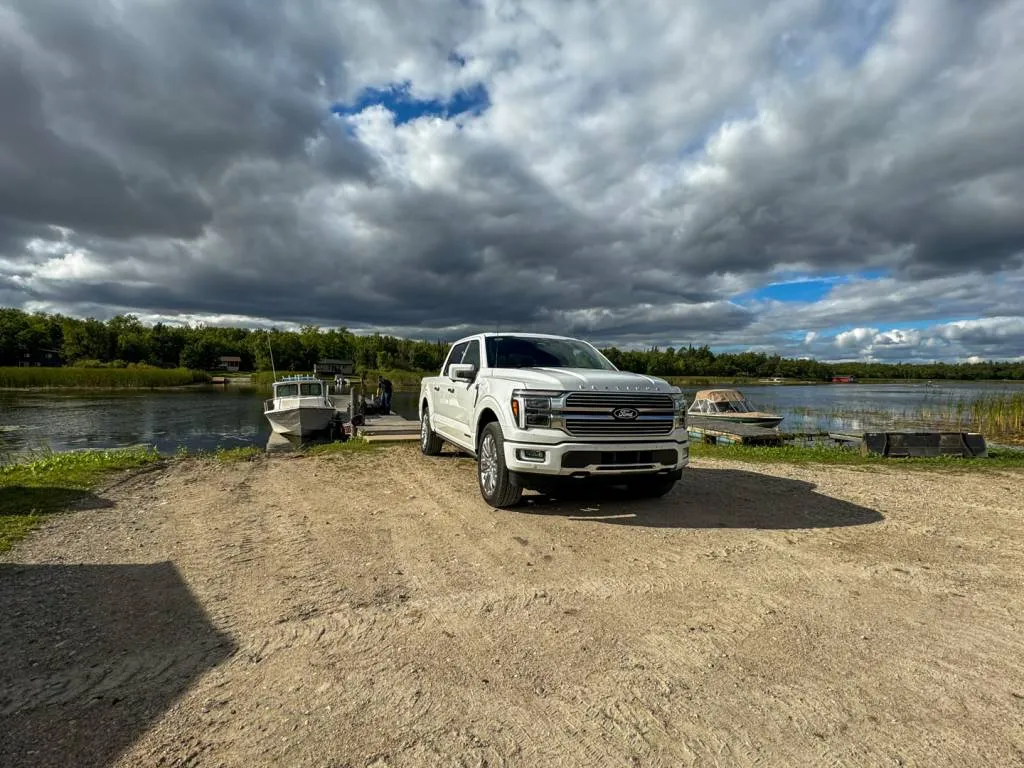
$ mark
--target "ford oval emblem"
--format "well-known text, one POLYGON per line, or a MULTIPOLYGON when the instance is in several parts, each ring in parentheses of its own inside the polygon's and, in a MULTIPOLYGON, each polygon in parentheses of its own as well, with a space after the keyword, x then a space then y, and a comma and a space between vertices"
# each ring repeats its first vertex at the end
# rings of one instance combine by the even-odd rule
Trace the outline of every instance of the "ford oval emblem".
POLYGON ((618 408, 611 413, 616 420, 634 420, 638 417, 639 413, 636 409, 630 408, 618 408))

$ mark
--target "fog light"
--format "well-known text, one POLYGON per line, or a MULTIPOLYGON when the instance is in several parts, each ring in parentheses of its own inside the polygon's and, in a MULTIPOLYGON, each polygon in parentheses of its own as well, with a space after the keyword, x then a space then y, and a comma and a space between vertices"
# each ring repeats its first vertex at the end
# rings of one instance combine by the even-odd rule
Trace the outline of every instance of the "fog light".
POLYGON ((546 452, 541 450, 523 449, 518 449, 517 454, 519 459, 524 461, 539 462, 543 462, 546 456, 546 452))

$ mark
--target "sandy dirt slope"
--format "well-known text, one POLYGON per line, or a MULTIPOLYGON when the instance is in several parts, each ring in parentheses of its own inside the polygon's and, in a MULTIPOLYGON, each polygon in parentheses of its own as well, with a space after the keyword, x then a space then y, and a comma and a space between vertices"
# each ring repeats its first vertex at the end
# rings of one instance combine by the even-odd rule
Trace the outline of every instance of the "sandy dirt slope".
POLYGON ((186 461, 133 478, 100 494, 110 505, 54 519, 0 563, 0 765, 237 766, 670 766, 827 765, 1008 766, 1024 764, 1024 500, 1020 474, 926 474, 695 462, 671 495, 655 502, 534 500, 518 511, 495 512, 480 501, 471 461, 450 456, 426 460, 408 445, 373 453, 319 458, 280 457, 232 465, 186 461))

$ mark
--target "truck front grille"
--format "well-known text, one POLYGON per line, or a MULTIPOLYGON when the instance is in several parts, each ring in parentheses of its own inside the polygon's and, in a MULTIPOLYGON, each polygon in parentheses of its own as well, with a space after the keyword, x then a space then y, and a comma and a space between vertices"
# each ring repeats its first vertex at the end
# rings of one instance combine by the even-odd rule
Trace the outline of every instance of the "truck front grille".
POLYGON ((566 405, 567 409, 605 410, 609 411, 622 407, 663 409, 671 412, 674 403, 671 395, 659 393, 623 392, 610 392, 594 391, 592 392, 573 392, 566 396, 566 405))
POLYGON ((566 431, 573 436, 603 438, 661 436, 672 432, 674 421, 673 399, 669 394, 629 392, 575 392, 567 396, 563 413, 566 431), (635 419, 616 419, 613 413, 624 408, 634 409, 638 414, 635 419))

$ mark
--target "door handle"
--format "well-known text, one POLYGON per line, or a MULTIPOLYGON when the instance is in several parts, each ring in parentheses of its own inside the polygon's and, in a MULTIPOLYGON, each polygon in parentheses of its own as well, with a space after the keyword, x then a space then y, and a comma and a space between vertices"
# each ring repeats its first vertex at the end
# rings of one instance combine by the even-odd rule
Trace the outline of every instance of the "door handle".
POLYGON ((433 388, 435 391, 439 391, 440 387, 435 385, 433 388))

